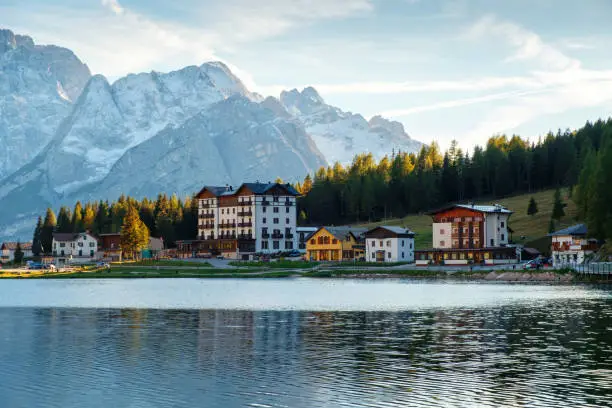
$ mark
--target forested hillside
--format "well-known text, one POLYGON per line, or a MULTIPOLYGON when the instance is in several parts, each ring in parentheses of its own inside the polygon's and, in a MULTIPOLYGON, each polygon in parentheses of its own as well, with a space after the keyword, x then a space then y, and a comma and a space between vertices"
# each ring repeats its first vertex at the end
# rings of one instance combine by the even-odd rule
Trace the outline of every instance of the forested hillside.
POLYGON ((351 165, 345 168, 339 164, 318 170, 313 180, 307 179, 300 187, 307 195, 299 201, 307 223, 317 225, 368 222, 426 211, 451 202, 492 200, 513 195, 560 187, 580 187, 581 215, 590 217, 601 225, 612 207, 612 198, 604 186, 612 186, 612 157, 608 157, 612 144, 612 119, 587 124, 578 130, 552 133, 535 143, 530 143, 517 136, 492 136, 484 148, 478 146, 471 152, 463 152, 455 143, 443 154, 435 143, 423 147, 417 155, 400 152, 376 162, 367 154, 357 156, 351 165), (592 201, 598 203, 589 206, 592 201))

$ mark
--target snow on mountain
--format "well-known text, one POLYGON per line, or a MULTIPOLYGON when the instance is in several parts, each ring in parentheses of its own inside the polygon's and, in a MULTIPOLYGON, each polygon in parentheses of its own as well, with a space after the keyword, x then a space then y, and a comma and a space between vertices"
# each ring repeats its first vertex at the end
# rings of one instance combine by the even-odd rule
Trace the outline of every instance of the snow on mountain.
POLYGON ((38 156, 0 183, 0 207, 9 210, 0 214, 0 236, 16 231, 14 225, 25 225, 43 212, 46 206, 71 205, 77 200, 94 199, 112 199, 122 193, 138 195, 162 192, 187 194, 198 190, 203 183, 215 184, 226 181, 235 184, 251 179, 271 180, 279 176, 290 181, 297 180, 327 163, 298 120, 292 117, 277 100, 264 100, 258 95, 252 94, 222 63, 212 62, 198 67, 192 66, 167 74, 155 73, 129 75, 111 84, 101 75, 91 77, 75 104, 71 113, 58 128, 54 138, 38 156))
POLYGON ((370 152, 378 159, 395 151, 417 152, 423 144, 410 138, 401 123, 385 119, 379 116, 375 116, 368 122, 362 115, 345 112, 338 108, 327 104, 314 88, 308 87, 301 92, 295 89, 281 93, 280 100, 285 107, 287 111, 303 122, 307 130, 320 150, 325 153, 326 160, 331 163, 338 161, 345 164, 351 162, 356 154, 370 152))
POLYGON ((75 101, 91 76, 88 67, 79 60, 70 50, 54 46, 46 46, 36 45, 30 37, 18 35, 9 30, 0 30, 0 147, 0 180, 27 163, 43 149, 55 134, 63 119, 69 115, 75 101))
POLYGON ((256 103, 240 95, 236 95, 212 105, 177 128, 169 127, 148 140, 131 149, 114 165, 109 174, 101 183, 93 185, 76 195, 94 199, 101 196, 115 198, 123 193, 138 197, 153 197, 172 186, 172 191, 182 195, 198 191, 204 184, 223 184, 238 185, 246 180, 271 180, 279 175, 288 181, 300 181, 307 172, 313 172, 326 163, 299 123, 293 119, 282 118, 263 104, 256 103))

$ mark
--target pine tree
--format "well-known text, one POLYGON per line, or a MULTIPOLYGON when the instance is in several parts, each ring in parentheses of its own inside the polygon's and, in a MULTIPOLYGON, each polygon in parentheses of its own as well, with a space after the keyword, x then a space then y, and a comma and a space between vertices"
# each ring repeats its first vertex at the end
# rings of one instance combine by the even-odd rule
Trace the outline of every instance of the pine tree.
POLYGON ((556 229, 555 225, 555 221, 551 216, 551 218, 549 222, 548 231, 550 233, 554 233, 556 229))
POLYGON ((62 206, 59 211, 57 221, 56 232, 61 233, 68 233, 73 232, 73 228, 71 220, 70 210, 66 206, 62 206))
POLYGON ((531 216, 532 216, 538 213, 538 207, 534 197, 531 197, 531 198, 528 205, 527 214, 531 216))
POLYGON ((49 255, 52 251, 53 232, 55 231, 57 222, 55 214, 51 208, 48 208, 44 219, 43 226, 41 233, 41 242, 42 252, 49 255))
POLYGON ((138 212, 134 206, 129 205, 125 214, 121 228, 121 246, 122 250, 129 258, 133 259, 137 257, 137 253, 148 246, 149 236, 149 230, 139 217, 138 212))
POLYGON ((84 213, 83 219, 82 221, 84 230, 90 231, 94 231, 95 229, 96 213, 95 213, 93 204, 88 203, 85 208, 84 213))
POLYGON ((72 215, 71 223, 73 232, 84 232, 85 228, 83 220, 83 208, 80 201, 77 201, 74 208, 72 215))
POLYGON ((22 263, 24 256, 24 252, 22 251, 21 244, 20 242, 17 242, 17 244, 14 255, 14 263, 19 265, 22 263))
POLYGON ((561 199, 561 193, 559 188, 557 188, 554 194, 554 199, 552 215, 552 219, 559 221, 565 214, 564 207, 564 205, 561 199))
POLYGON ((33 236, 32 247, 32 251, 33 255, 37 257, 42 254, 42 241, 43 222, 41 217, 39 215, 37 222, 34 232, 33 236))

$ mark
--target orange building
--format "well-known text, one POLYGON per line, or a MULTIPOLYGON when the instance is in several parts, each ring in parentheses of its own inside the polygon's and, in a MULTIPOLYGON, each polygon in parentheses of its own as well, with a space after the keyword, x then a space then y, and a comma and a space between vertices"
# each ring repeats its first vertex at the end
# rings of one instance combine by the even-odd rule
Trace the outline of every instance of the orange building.
POLYGON ((334 262, 359 260, 364 258, 365 254, 365 240, 364 235, 367 230, 363 228, 339 227, 322 227, 309 236, 306 245, 306 258, 313 261, 330 261, 334 262))

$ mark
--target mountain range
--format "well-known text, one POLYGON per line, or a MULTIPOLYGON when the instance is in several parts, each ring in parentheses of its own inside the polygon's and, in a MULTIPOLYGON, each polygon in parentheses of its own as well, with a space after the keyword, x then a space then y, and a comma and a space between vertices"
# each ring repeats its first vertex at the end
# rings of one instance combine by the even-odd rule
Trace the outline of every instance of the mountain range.
POLYGON ((153 72, 127 75, 110 84, 102 75, 93 75, 71 50, 51 45, 38 45, 29 37, 15 34, 9 30, 0 30, 0 200, 0 238, 29 238, 35 218, 48 206, 71 205, 78 200, 116 199, 122 193, 137 197, 154 196, 161 192, 185 195, 197 191, 205 184, 239 184, 246 180, 272 180, 279 176, 288 181, 297 181, 322 166, 338 161, 348 163, 358 153, 371 152, 378 158, 394 150, 417 151, 422 145, 409 137, 401 124, 376 116, 368 121, 363 117, 327 104, 313 87, 283 92, 279 98, 261 96, 252 92, 221 62, 210 62, 168 73, 153 72))

